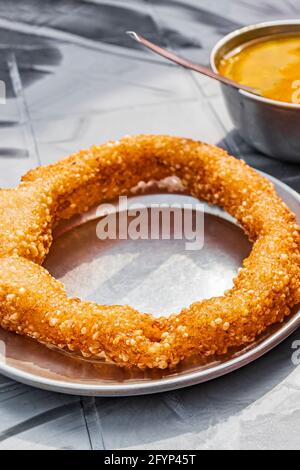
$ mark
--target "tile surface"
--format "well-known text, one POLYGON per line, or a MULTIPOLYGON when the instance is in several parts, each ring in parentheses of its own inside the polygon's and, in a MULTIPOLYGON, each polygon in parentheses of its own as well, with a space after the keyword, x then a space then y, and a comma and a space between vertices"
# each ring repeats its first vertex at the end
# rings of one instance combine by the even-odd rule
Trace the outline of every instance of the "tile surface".
MULTIPOLYGON (((142 133, 167 133, 192 137, 221 145, 253 166, 273 175, 300 191, 300 166, 278 162, 259 154, 245 143, 233 128, 220 94, 219 86, 207 79, 172 65, 142 49, 123 33, 128 29, 140 31, 150 38, 196 61, 208 64, 210 49, 221 36, 243 25, 260 21, 284 18, 300 18, 300 0, 180 0, 85 0, 58 1, 18 0, 11 2, 0 0, 0 78, 6 82, 7 103, 0 106, 0 186, 9 187, 16 185, 21 175, 31 167, 51 162, 80 148, 127 134, 142 133)), ((0 448, 59 448, 76 449, 159 448, 163 449, 258 448, 300 448, 300 369, 291 363, 291 344, 300 336, 297 332, 280 346, 253 364, 218 380, 183 390, 153 396, 117 399, 107 398, 100 399, 72 397, 36 390, 0 376, 0 448)))

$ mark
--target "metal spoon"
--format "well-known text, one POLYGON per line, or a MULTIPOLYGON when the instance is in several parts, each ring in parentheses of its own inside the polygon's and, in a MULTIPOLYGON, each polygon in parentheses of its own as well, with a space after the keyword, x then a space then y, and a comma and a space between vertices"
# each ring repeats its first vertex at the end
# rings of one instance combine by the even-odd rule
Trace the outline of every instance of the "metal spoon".
POLYGON ((173 53, 153 43, 146 39, 142 36, 133 31, 127 31, 127 34, 135 40, 157 54, 184 67, 205 75, 218 81, 235 88, 239 89, 244 90, 253 94, 262 95, 258 90, 236 82, 228 78, 214 72, 207 67, 190 62, 190 61, 180 57, 173 53))

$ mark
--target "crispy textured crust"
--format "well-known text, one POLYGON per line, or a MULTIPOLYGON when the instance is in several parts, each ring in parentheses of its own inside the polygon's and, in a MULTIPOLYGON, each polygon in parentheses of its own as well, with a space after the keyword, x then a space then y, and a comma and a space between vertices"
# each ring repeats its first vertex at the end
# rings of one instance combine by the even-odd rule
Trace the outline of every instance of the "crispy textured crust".
POLYGON ((17 189, 0 191, 0 326, 17 333, 28 335, 47 345, 53 345, 93 359, 107 357, 124 366, 152 367, 166 368, 193 354, 213 355, 225 353, 229 347, 248 344, 269 325, 283 320, 300 299, 300 256, 299 229, 292 214, 276 193, 271 183, 241 161, 235 159, 219 148, 190 140, 175 137, 142 135, 107 143, 73 155, 53 165, 38 168, 25 175, 17 189), (157 319, 147 314, 142 314, 127 306, 104 306, 67 297, 63 285, 52 277, 41 265, 51 245, 53 227, 59 220, 87 210, 96 204, 111 200, 121 194, 126 194, 140 181, 158 180, 173 175, 178 176, 190 194, 221 206, 238 220, 254 243, 252 251, 234 281, 234 287, 223 296, 194 303, 179 314, 157 319))

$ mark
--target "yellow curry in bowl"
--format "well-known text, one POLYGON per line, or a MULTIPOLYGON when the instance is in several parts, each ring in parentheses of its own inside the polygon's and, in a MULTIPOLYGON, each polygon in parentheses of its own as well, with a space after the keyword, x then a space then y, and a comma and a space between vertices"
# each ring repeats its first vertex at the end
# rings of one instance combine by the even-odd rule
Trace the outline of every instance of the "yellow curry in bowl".
POLYGON ((222 59, 218 65, 219 73, 240 83, 254 88, 260 91, 262 96, 275 100, 297 104, 300 104, 300 35, 287 35, 268 37, 248 43, 243 47, 233 51, 222 59))

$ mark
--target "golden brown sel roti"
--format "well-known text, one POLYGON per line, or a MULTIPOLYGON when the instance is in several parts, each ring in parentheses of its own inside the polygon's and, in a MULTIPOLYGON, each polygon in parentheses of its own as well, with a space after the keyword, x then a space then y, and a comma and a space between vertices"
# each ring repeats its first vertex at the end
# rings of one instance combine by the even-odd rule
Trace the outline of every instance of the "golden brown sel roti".
POLYGON ((108 357, 119 365, 158 368, 171 367, 183 359, 194 354, 210 355, 225 353, 229 347, 244 345, 251 342, 271 324, 282 321, 300 299, 300 271, 299 230, 294 216, 276 193, 271 183, 245 164, 216 147, 187 139, 165 136, 140 135, 126 138, 82 151, 54 164, 33 170, 23 177, 21 184, 14 190, 0 190, 0 321, 3 328, 32 337, 41 342, 93 359, 108 357), (234 281, 234 287, 223 296, 194 303, 179 314, 158 318, 140 313, 128 306, 104 306, 67 297, 63 285, 52 277, 41 265, 52 243, 52 228, 60 220, 85 211, 93 206, 113 199, 121 194, 126 194, 140 181, 158 180, 175 175, 180 178, 188 193, 221 206, 237 219, 254 243, 252 251, 234 281))

